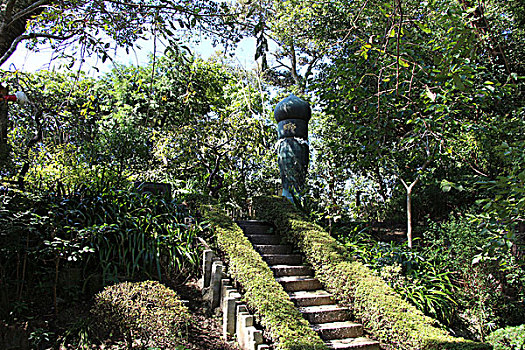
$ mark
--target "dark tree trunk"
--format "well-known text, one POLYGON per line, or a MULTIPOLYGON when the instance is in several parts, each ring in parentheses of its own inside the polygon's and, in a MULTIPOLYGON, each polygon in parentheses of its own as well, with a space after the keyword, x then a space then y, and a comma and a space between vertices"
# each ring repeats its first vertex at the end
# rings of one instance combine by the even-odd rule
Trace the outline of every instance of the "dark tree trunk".
POLYGON ((12 54, 23 37, 26 30, 27 22, 34 16, 42 12, 44 8, 43 6, 51 3, 51 1, 45 0, 2 0, 0 7, 0 65, 4 63, 12 54))
MULTIPOLYGON (((9 157, 9 148, 7 139, 8 137, 8 102, 2 98, 0 101, 0 169, 4 169, 7 165, 9 157)), ((8 89, 0 85, 0 98, 8 94, 8 89)))
POLYGON ((10 25, 6 26, 1 25, 0 30, 0 57, 3 57, 7 55, 6 59, 16 50, 16 44, 13 48, 12 46, 16 39, 24 34, 26 28, 26 24, 27 20, 19 19, 10 25))

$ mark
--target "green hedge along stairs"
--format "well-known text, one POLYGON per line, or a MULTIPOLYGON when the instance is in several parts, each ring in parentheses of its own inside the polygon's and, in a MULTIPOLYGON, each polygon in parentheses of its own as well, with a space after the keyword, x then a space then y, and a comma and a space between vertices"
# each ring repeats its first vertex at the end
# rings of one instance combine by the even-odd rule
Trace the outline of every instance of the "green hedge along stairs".
POLYGON ((338 306, 333 300, 332 295, 324 290, 322 285, 313 275, 313 271, 311 267, 303 263, 303 256, 295 252, 292 246, 287 244, 282 244, 282 238, 274 232, 272 225, 262 221, 250 220, 237 222, 256 250, 274 273, 275 278, 282 286, 301 313, 310 323, 311 328, 317 332, 328 348, 335 349, 351 349, 380 350, 378 342, 363 336, 363 325, 352 321, 350 309, 338 306))

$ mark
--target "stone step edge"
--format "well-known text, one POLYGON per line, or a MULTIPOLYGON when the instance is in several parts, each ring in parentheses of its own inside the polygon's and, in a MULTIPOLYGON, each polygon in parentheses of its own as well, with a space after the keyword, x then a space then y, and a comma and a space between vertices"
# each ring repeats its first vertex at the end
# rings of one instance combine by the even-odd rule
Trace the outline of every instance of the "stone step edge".
POLYGON ((363 336, 363 328, 362 324, 355 323, 350 321, 335 321, 337 322, 321 323, 311 323, 310 327, 320 335, 322 339, 326 341, 339 339, 350 338, 355 338, 363 336))
POLYGON ((268 257, 285 257, 283 256, 290 257, 297 257, 301 258, 304 257, 300 254, 294 253, 286 254, 288 253, 272 253, 268 254, 264 253, 265 254, 260 254, 263 258, 268 257))
POLYGON ((311 324, 311 327, 317 330, 337 329, 339 328, 354 327, 358 328, 359 327, 363 327, 363 325, 362 324, 350 321, 337 321, 339 322, 334 322, 315 324, 311 324))
POLYGON ((306 291, 288 292, 291 301, 298 307, 315 306, 333 304, 334 302, 333 295, 321 289, 306 291))
POLYGON ((310 298, 329 297, 333 297, 333 294, 329 293, 323 289, 316 289, 318 290, 306 291, 302 291, 288 292, 289 297, 292 299, 299 299, 306 298, 304 299, 310 298))
POLYGON ((355 338, 348 338, 326 341, 325 344, 328 348, 333 349, 370 349, 379 350, 380 346, 379 342, 369 338, 365 337, 359 337, 355 338))
POLYGON ((350 312, 350 309, 346 307, 342 307, 337 305, 338 304, 333 303, 333 304, 320 305, 316 306, 308 306, 300 307, 298 308, 301 313, 306 314, 320 313, 324 312, 343 311, 350 312))
POLYGON ((258 220, 237 220, 234 222, 238 225, 266 225, 273 226, 270 222, 266 221, 258 220))
POLYGON ((292 246, 288 244, 254 244, 254 248, 259 249, 257 248, 275 247, 284 247, 288 248, 293 249, 293 246, 292 246))
POLYGON ((315 277, 306 275, 302 275, 298 276, 288 276, 278 277, 275 279, 279 282, 290 282, 309 281, 318 281, 315 277))

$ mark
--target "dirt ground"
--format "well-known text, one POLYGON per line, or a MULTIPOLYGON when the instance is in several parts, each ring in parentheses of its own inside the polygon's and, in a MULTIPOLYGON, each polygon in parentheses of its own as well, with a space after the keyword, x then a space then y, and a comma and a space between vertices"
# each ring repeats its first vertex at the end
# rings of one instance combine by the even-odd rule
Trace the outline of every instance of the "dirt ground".
POLYGON ((181 299, 189 301, 188 307, 193 318, 193 322, 188 330, 188 336, 185 340, 185 347, 192 350, 239 350, 234 341, 226 341, 222 339, 222 326, 221 319, 217 317, 207 317, 201 292, 195 281, 190 281, 183 285, 174 288, 179 295, 181 299))

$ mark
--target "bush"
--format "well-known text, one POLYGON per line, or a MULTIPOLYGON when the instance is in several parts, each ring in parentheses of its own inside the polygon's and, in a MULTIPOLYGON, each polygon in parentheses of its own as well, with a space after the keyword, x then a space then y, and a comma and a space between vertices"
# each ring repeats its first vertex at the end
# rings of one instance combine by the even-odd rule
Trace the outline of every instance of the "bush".
POLYGON ((507 327, 503 329, 497 330, 488 336, 488 342, 494 346, 494 350, 525 350, 525 324, 517 327, 507 327))
POLYGON ((363 230, 355 234, 342 234, 339 230, 337 238, 349 251, 351 255, 355 257, 378 275, 406 300, 410 302, 427 315, 438 320, 447 326, 451 325, 458 304, 456 300, 456 288, 452 282, 456 270, 450 268, 450 264, 447 259, 437 258, 441 254, 446 254, 445 250, 435 246, 436 252, 431 251, 432 257, 429 257, 428 251, 418 246, 412 249, 408 248, 406 242, 402 243, 392 242, 388 243, 376 241, 363 230))
POLYGON ((243 287, 245 300, 249 308, 254 311, 260 322, 273 341, 277 342, 277 348, 284 350, 314 349, 321 350, 326 348, 320 337, 310 328, 308 323, 302 316, 291 301, 281 285, 276 281, 269 267, 255 250, 244 234, 241 228, 234 223, 232 219, 217 210, 210 210, 205 208, 205 218, 209 221, 214 234, 215 242, 228 261, 229 274, 243 287))
POLYGON ((352 308, 356 317, 362 320, 366 330, 379 340, 385 349, 402 349, 411 350, 434 349, 488 349, 488 345, 473 342, 451 336, 444 330, 436 326, 437 322, 425 315, 400 297, 382 280, 363 264, 348 258, 349 252, 319 226, 308 222, 284 199, 273 197, 261 197, 253 199, 255 211, 260 219, 272 222, 283 236, 294 242, 314 268, 316 276, 331 293, 342 303, 352 308))
POLYGON ((126 282, 107 287, 95 296, 95 304, 92 310, 95 321, 99 323, 101 331, 106 334, 111 333, 118 336, 124 336, 129 348, 135 342, 139 342, 144 346, 148 345, 163 348, 172 348, 180 344, 180 340, 190 320, 190 314, 175 292, 155 281, 147 281, 134 283, 126 282))
POLYGON ((0 317, 10 318, 16 301, 26 302, 33 299, 36 291, 39 301, 51 297, 55 305, 58 298, 81 297, 80 291, 96 292, 103 286, 125 280, 168 279, 185 279, 196 274, 198 270, 201 246, 197 238, 200 226, 189 227, 181 223, 187 212, 174 202, 146 194, 114 189, 92 195, 80 194, 69 197, 39 196, 24 192, 12 190, 0 194, 0 281, 0 317), (78 277, 61 283, 70 270, 78 271, 78 277))
POLYGON ((479 339, 483 339, 492 331, 500 327, 520 325, 525 317, 525 267, 523 258, 519 259, 519 248, 515 236, 510 233, 498 236, 472 220, 473 216, 469 215, 467 210, 467 215, 452 215, 444 222, 440 224, 432 224, 424 234, 424 239, 427 246, 423 248, 423 253, 429 261, 435 261, 441 265, 440 271, 454 271, 454 282, 457 287, 456 298, 460 305, 459 311, 454 327, 461 331, 466 332, 479 339), (458 328, 464 328, 463 323, 469 328, 463 330, 458 328))
POLYGON ((97 253, 92 258, 92 270, 102 272, 104 282, 117 282, 122 279, 156 279, 185 277, 196 273, 199 263, 201 247, 197 241, 198 226, 188 227, 181 223, 184 213, 176 203, 156 196, 128 191, 112 190, 98 196, 69 200, 67 210, 63 212, 62 221, 75 223, 77 226, 67 225, 71 235, 81 237, 97 253))

